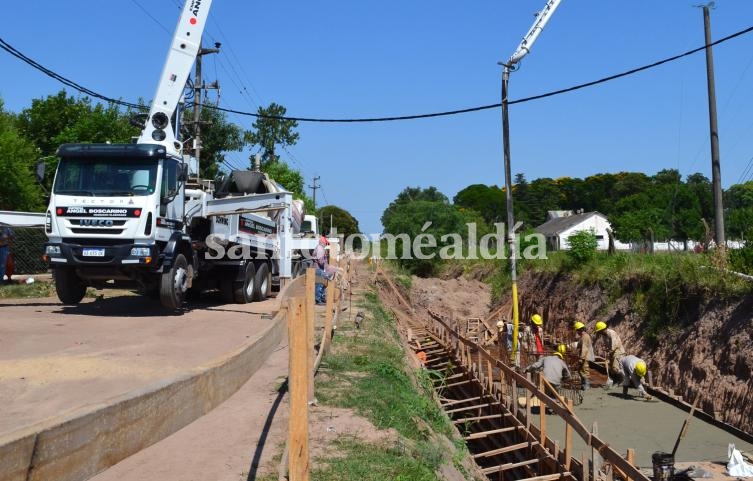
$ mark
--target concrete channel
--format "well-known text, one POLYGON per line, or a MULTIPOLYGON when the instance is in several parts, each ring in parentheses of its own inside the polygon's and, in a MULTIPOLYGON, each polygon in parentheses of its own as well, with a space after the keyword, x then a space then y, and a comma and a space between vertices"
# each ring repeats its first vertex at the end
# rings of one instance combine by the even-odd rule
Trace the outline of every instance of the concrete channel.
POLYGON ((737 430, 704 420, 703 414, 690 419, 686 411, 677 407, 680 402, 665 393, 649 401, 636 397, 625 399, 619 386, 608 389, 594 387, 581 394, 570 412, 554 399, 538 395, 544 392, 534 379, 533 383, 454 329, 457 323, 429 311, 430 323, 418 320, 413 309, 399 293, 386 275, 391 291, 388 295, 396 299, 401 306, 393 310, 409 345, 425 368, 438 375, 434 385, 438 401, 463 436, 474 459, 490 480, 505 479, 647 479, 653 475, 652 454, 659 452, 671 453, 678 442, 674 458, 677 469, 695 466, 705 470, 706 478, 730 479, 723 474, 730 443, 745 453, 753 452, 750 435, 736 436, 737 430), (539 410, 544 403, 552 412, 542 414, 539 410), (684 437, 677 441, 686 420, 687 428, 684 437), (635 471, 630 475, 623 464, 628 462, 635 471), (674 402, 663 402, 662 397, 674 402))

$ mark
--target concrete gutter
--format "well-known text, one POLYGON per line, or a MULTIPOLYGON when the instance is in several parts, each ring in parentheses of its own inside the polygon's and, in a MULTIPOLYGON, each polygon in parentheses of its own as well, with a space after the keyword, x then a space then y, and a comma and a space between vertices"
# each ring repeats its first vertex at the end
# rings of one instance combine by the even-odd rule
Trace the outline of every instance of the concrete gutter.
POLYGON ((286 330, 285 310, 279 310, 261 336, 219 359, 190 371, 104 402, 83 407, 0 437, 0 481, 79 481, 84 480, 170 435, 211 410, 236 392, 264 362, 280 342, 286 330))

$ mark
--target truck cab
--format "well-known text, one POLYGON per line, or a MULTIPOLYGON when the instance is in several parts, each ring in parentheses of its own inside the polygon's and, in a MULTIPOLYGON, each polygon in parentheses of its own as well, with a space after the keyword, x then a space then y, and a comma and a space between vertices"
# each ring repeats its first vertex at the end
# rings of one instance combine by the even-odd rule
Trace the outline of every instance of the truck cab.
POLYGON ((165 147, 157 144, 64 144, 58 149, 59 163, 45 220, 45 228, 48 239, 44 254, 55 271, 58 294, 63 302, 75 304, 83 298, 87 285, 96 287, 110 281, 126 285, 134 285, 146 291, 158 290, 154 276, 170 265, 178 253, 167 248, 168 244, 184 237, 182 230, 184 211, 183 193, 185 174, 183 164, 178 159, 168 156, 165 147))

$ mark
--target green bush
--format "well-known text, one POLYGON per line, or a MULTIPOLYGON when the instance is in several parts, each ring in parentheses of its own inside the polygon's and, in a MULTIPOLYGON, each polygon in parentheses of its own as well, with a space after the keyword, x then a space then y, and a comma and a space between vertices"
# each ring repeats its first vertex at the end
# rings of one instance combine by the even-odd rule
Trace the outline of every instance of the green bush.
POLYGON ((745 247, 738 249, 729 249, 727 252, 730 264, 730 268, 735 271, 751 275, 753 272, 753 243, 749 242, 746 242, 745 247))
POLYGON ((567 240, 570 246, 570 250, 568 252, 568 258, 573 266, 579 266, 585 264, 595 257, 598 245, 596 235, 592 230, 587 231, 579 231, 569 236, 567 240))

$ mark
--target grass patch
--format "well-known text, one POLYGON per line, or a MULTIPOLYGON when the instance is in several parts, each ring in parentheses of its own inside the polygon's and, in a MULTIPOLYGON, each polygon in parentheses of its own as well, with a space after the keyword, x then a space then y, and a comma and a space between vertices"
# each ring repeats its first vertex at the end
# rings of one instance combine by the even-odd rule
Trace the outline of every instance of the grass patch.
POLYGON ((399 443, 394 446, 383 446, 365 445, 353 439, 346 437, 334 442, 333 447, 337 450, 338 456, 325 460, 322 467, 312 471, 311 478, 315 481, 350 481, 354 480, 369 481, 393 480, 398 481, 434 481, 438 479, 435 472, 443 455, 436 449, 432 455, 438 462, 426 464, 427 453, 417 452, 399 443))
POLYGON ((54 286, 51 283, 45 282, 35 282, 31 284, 0 284, 0 298, 7 299, 47 298, 55 294, 54 286))
POLYGON ((405 355, 393 318, 383 307, 374 292, 367 292, 359 306, 368 314, 361 330, 349 325, 339 326, 330 352, 321 363, 326 375, 316 384, 316 397, 320 404, 350 409, 367 419, 379 429, 394 429, 398 434, 393 446, 365 444, 354 438, 341 438, 333 445, 339 455, 318 461, 323 467, 312 473, 312 480, 437 480, 436 470, 444 463, 460 464, 450 452, 452 444, 438 442, 437 436, 454 437, 456 432, 432 397, 432 373, 422 369, 411 371, 405 363, 405 355))
POLYGON ((449 435, 452 429, 443 414, 430 395, 431 383, 427 374, 420 370, 415 372, 413 378, 408 374, 404 360, 404 354, 394 322, 378 301, 376 294, 367 293, 362 307, 368 310, 369 315, 362 330, 356 331, 351 328, 340 328, 334 341, 332 351, 324 360, 322 365, 328 372, 328 380, 318 384, 316 396, 320 402, 338 407, 354 409, 358 414, 367 418, 379 429, 394 428, 404 437, 415 440, 426 440, 431 431, 449 435))

